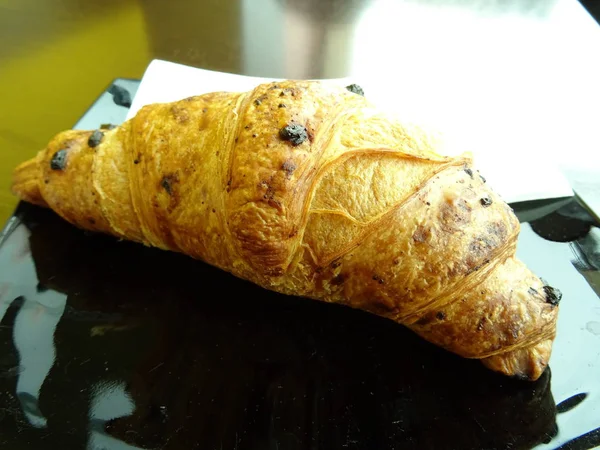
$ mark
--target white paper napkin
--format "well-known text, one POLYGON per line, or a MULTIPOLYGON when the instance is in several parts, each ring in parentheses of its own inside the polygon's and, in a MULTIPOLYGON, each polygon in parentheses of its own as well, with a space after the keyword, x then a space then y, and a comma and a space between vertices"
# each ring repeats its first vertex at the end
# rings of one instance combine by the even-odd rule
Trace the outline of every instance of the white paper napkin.
MULTIPOLYGON (((543 145, 535 146, 536 136, 527 134, 527 129, 515 130, 515 140, 510 140, 511 129, 502 129, 504 136, 489 136, 490 132, 473 123, 473 130, 468 130, 473 118, 466 114, 462 124, 459 116, 448 117, 447 122, 438 114, 423 114, 426 108, 417 106, 409 91, 410 87, 389 86, 384 83, 345 78, 322 81, 344 85, 355 82, 363 87, 369 100, 381 108, 442 132, 449 144, 447 152, 453 154, 468 150, 474 155, 475 165, 487 179, 489 184, 508 202, 567 197, 573 194, 568 182, 554 161, 544 156, 543 145)), ((147 104, 174 101, 195 95, 216 91, 226 91, 243 92, 251 89, 258 84, 273 81, 277 79, 244 76, 200 69, 155 59, 146 70, 127 117, 132 118, 141 107, 147 104)))

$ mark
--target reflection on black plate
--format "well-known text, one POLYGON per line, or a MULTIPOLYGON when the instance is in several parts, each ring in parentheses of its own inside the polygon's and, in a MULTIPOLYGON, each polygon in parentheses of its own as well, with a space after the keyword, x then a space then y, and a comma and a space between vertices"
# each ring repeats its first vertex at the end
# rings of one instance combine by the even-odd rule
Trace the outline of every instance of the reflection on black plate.
MULTIPOLYGON (((231 449, 350 449, 530 448, 556 435, 556 408, 550 390, 549 370, 537 383, 518 382, 488 371, 479 362, 461 359, 425 342, 395 323, 356 310, 271 293, 185 256, 152 249, 102 236, 93 236, 72 227, 48 211, 21 204, 18 214, 28 233, 11 233, 0 252, 13 240, 27 236, 36 272, 18 282, 32 284, 31 295, 60 295, 66 299, 54 333, 55 359, 38 393, 24 392, 5 401, 0 416, 0 442, 9 448, 85 448, 90 440, 98 448, 231 449)), ((0 393, 18 392, 17 377, 5 371, 19 366, 12 336, 28 295, 8 306, 0 327, 2 366, 0 393)))

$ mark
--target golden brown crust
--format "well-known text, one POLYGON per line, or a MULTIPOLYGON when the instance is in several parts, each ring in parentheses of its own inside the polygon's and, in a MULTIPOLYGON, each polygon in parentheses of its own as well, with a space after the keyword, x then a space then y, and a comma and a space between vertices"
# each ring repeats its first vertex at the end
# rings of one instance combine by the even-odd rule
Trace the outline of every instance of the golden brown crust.
POLYGON ((121 127, 104 133, 99 143, 87 142, 93 132, 67 131, 57 135, 36 158, 16 168, 13 190, 25 200, 49 207, 79 227, 107 233, 198 258, 272 290, 360 308, 405 324, 424 338, 462 356, 479 359, 495 371, 536 379, 546 367, 556 326, 557 307, 546 302, 541 281, 514 257, 519 224, 511 210, 470 168, 470 157, 448 158, 435 153, 439 143, 428 134, 373 109, 363 97, 322 83, 288 81, 262 85, 247 93, 212 93, 172 103, 147 106, 121 127), (57 151, 63 150, 64 160, 56 161, 57 151))

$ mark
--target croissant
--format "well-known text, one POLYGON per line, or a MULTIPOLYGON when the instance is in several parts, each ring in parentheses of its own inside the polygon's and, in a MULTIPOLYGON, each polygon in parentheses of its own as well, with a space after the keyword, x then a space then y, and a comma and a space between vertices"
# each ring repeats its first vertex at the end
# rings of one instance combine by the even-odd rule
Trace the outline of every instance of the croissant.
POLYGON ((377 110, 353 86, 346 89, 319 82, 286 81, 261 85, 246 93, 217 92, 142 108, 134 118, 115 128, 91 131, 68 130, 57 135, 37 156, 15 168, 13 190, 22 200, 50 208, 76 226, 167 250, 182 252, 273 291, 356 307, 403 324, 428 341, 466 358, 480 359, 486 367, 507 375, 536 380, 547 366, 555 333, 560 292, 544 283, 514 256, 520 225, 511 209, 472 167, 471 156, 448 157, 438 154, 440 141, 424 131, 377 110))

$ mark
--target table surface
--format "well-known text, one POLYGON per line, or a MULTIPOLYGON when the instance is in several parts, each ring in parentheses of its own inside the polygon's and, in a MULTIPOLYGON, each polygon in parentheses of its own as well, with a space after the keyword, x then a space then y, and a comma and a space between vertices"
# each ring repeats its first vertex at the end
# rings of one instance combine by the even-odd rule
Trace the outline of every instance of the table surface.
POLYGON ((415 96, 405 103, 414 110, 437 111, 445 118, 458 115, 430 105, 461 105, 468 90, 472 110, 485 90, 494 101, 509 109, 513 96, 525 97, 524 106, 514 108, 513 123, 549 136, 548 129, 553 129, 554 151, 571 162, 579 159, 561 149, 591 145, 587 130, 593 128, 600 90, 595 59, 600 43, 599 29, 583 7, 574 0, 518 0, 495 2, 468 0, 409 0, 402 2, 379 0, 272 0, 206 1, 184 0, 168 5, 160 0, 6 0, 0 3, 0 164, 0 223, 7 219, 17 203, 8 188, 13 167, 42 148, 56 132, 71 127, 105 86, 116 77, 139 78, 152 58, 160 58, 204 68, 251 75, 294 78, 337 77, 355 75, 363 79, 380 79, 415 87, 415 96))

